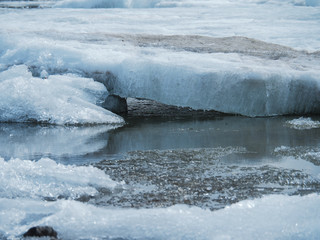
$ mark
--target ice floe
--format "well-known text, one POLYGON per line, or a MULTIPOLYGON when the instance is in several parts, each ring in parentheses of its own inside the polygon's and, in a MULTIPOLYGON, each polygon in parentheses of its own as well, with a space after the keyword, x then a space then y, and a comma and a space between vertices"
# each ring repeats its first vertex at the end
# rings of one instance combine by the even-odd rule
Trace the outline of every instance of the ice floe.
POLYGON ((302 117, 295 119, 286 121, 286 125, 292 128, 299 130, 304 130, 316 128, 320 128, 320 122, 318 121, 316 121, 312 120, 309 116, 308 118, 304 117, 302 117))

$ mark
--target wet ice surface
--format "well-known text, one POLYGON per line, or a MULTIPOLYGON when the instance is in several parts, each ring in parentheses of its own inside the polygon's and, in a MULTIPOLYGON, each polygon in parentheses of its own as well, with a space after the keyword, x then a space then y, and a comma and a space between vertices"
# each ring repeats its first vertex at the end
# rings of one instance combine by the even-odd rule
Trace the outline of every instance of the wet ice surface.
MULTIPOLYGON (((1 159, 0 211, 4 218, 0 220, 0 239, 13 238, 35 225, 52 225, 64 239, 167 239, 171 237, 181 239, 210 239, 208 233, 218 239, 225 235, 240 239, 255 239, 263 231, 267 231, 265 239, 276 239, 280 237, 301 235, 310 239, 316 239, 317 231, 313 225, 320 216, 314 209, 318 209, 320 188, 319 147, 320 128, 298 130, 286 124, 298 117, 256 118, 248 118, 233 116, 214 116, 205 119, 192 115, 153 117, 148 112, 143 118, 140 111, 136 119, 133 115, 134 110, 127 119, 127 124, 120 128, 113 129, 106 126, 61 126, 18 124, 0 124, 1 159), (228 228, 230 222, 239 229, 244 227, 251 230, 247 232, 228 228), (268 227, 264 221, 266 217, 274 219, 268 227)), ((313 116, 311 121, 319 121, 318 117, 313 116)), ((144 106, 146 100, 141 100, 144 106)))
POLYGON ((213 210, 221 208, 245 199, 252 199, 270 194, 279 194, 302 195, 314 192, 319 192, 320 188, 320 180, 317 176, 313 176, 301 170, 280 168, 262 164, 250 166, 250 165, 238 163, 228 163, 228 156, 232 155, 241 158, 241 153, 245 153, 244 149, 222 148, 216 149, 200 149, 155 151, 138 151, 129 153, 127 159, 121 160, 107 161, 107 160, 95 165, 100 168, 105 169, 106 173, 116 180, 124 180, 128 185, 128 189, 119 194, 108 196, 103 195, 94 199, 94 203, 100 205, 112 205, 126 207, 165 207, 177 204, 185 204, 213 210))
POLYGON ((57 164, 55 161, 47 158, 43 158, 36 162, 28 160, 13 159, 6 161, 0 158, 0 164, 2 169, 0 188, 0 197, 4 197, 13 199, 18 198, 25 198, 38 199, 52 201, 59 199, 77 199, 87 195, 92 196, 96 194, 98 189, 109 189, 109 191, 117 186, 117 183, 113 181, 106 175, 102 171, 92 167, 88 167, 57 164))
POLYGON ((314 121, 310 118, 299 117, 301 118, 291 120, 286 122, 287 126, 291 127, 292 128, 300 130, 305 130, 315 128, 320 128, 320 122, 318 121, 314 121))
POLYGON ((175 0, 80 0, 36 1, 0 1, 0 116, 0 122, 21 122, 0 124, 0 239, 19 239, 22 233, 37 225, 49 225, 56 229, 62 239, 150 239, 154 240, 181 239, 318 239, 320 234, 319 153, 319 117, 309 116, 280 117, 267 119, 226 116, 210 110, 254 116, 271 116, 285 114, 319 113, 319 4, 317 0, 214 0, 175 0), (124 126, 122 120, 97 106, 108 93, 139 98, 129 109, 124 126), (146 98, 175 106, 162 105, 146 98))
MULTIPOLYGON (((145 100, 136 100, 127 119, 128 124, 121 128, 111 129, 106 126, 82 127, 67 127, 15 124, 2 124, 0 128, 1 156, 8 160, 12 157, 35 160, 48 156, 60 163, 84 166, 94 166, 103 170, 113 181, 125 183, 119 188, 112 189, 97 185, 96 190, 77 196, 78 200, 101 206, 131 207, 138 208, 168 207, 177 204, 185 204, 213 210, 222 208, 245 199, 253 199, 272 194, 301 195, 312 193, 319 193, 320 188, 319 149, 318 145, 320 129, 298 130, 287 125, 287 121, 295 121, 296 117, 284 117, 255 119, 232 116, 213 116, 209 119, 203 119, 201 114, 196 116, 197 111, 187 117, 183 109, 181 115, 170 116, 171 107, 161 118, 158 114, 152 115, 152 111, 137 111, 138 118, 134 117, 134 107, 153 103, 145 100), (144 119, 140 115, 145 112, 144 119)), ((159 112, 164 111, 165 107, 161 105, 159 112)))
MULTIPOLYGON (((287 124, 288 118, 260 119, 248 119, 240 117, 217 116, 211 120, 201 120, 201 112, 200 119, 192 117, 178 120, 174 118, 157 126, 158 119, 153 119, 149 112, 145 111, 147 120, 142 124, 130 124, 116 135, 110 135, 113 140, 126 139, 127 145, 116 144, 110 146, 109 151, 123 151, 127 153, 116 159, 107 159, 93 165, 104 170, 115 181, 126 181, 127 187, 116 194, 101 194, 88 201, 98 205, 106 206, 110 205, 125 207, 147 208, 171 206, 177 204, 185 204, 213 210, 219 209, 242 200, 259 198, 265 195, 274 194, 303 195, 315 192, 319 193, 320 187, 320 170, 316 161, 309 161, 319 156, 314 153, 317 149, 319 130, 303 132, 290 128, 287 124), (294 148, 300 155, 290 155, 277 149, 284 145, 299 145, 298 149, 294 148)), ((134 104, 145 106, 152 102, 140 100, 134 104)), ((152 117, 160 117, 163 107, 158 108, 154 106, 159 112, 152 117)), ((169 115, 163 114, 160 119, 166 119, 169 115)), ((185 116, 184 110, 181 114, 185 116)))

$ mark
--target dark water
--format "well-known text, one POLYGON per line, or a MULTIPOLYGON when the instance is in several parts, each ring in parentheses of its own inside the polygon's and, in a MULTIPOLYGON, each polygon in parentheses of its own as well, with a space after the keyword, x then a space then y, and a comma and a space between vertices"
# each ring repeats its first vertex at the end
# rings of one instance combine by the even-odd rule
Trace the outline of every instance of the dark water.
POLYGON ((320 129, 300 130, 289 128, 285 122, 295 117, 255 118, 248 118, 232 116, 219 116, 208 119, 190 117, 178 118, 128 118, 126 126, 116 129, 111 129, 107 126, 75 127, 49 126, 17 124, 0 124, 0 156, 6 159, 15 158, 38 160, 43 157, 48 157, 63 164, 92 165, 104 170, 113 180, 126 182, 124 187, 115 190, 99 189, 99 196, 83 196, 78 200, 104 206, 139 207, 162 207, 181 203, 212 209, 218 209, 241 200, 254 198, 270 194, 304 195, 313 192, 320 193, 320 129))

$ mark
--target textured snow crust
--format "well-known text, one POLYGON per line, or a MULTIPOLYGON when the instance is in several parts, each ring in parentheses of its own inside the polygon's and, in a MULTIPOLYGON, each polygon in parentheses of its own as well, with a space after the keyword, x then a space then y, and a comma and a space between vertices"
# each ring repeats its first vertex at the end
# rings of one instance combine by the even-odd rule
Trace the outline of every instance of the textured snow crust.
MULTIPOLYGON (((147 98, 167 104, 252 116, 269 116, 291 114, 319 113, 320 40, 319 19, 320 10, 317 1, 277 1, 205 1, 106 1, 56 1, 57 6, 67 4, 68 8, 55 8, 35 9, 31 11, 0 9, 0 71, 6 71, 11 67, 17 65, 25 65, 32 74, 34 81, 45 70, 50 80, 53 75, 71 74, 100 81, 108 88, 108 94, 116 94, 125 97, 147 98), (76 3, 87 9, 74 9, 76 3), (98 9, 93 5, 106 4, 98 9)), ((92 119, 68 119, 58 114, 53 122, 93 122, 92 119)), ((11 112, 12 118, 24 119, 21 114, 15 115, 11 112)), ((97 122, 103 122, 100 115, 97 122)), ((35 117, 41 122, 40 116, 35 117)), ((105 122, 115 122, 109 119, 105 122)))

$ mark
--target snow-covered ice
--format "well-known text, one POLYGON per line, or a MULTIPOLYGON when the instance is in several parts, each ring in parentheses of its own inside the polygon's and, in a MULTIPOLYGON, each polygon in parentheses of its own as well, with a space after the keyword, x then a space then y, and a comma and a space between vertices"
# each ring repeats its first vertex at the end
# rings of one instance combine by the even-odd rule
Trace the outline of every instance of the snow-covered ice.
MULTIPOLYGON (((320 9, 318 1, 307 0, 267 1, 192 1, 188 0, 172 1, 161 0, 149 1, 98 1, 67 0, 54 2, 53 7, 43 9, 21 10, 0 9, 0 70, 4 71, 13 65, 24 64, 38 77, 44 69, 50 75, 71 73, 103 82, 111 93, 127 97, 147 98, 168 104, 240 114, 248 116, 267 116, 291 114, 319 113, 320 33, 320 9)), ((79 122, 90 121, 80 118, 79 122)))
POLYGON ((169 207, 146 209, 103 207, 81 202, 75 200, 83 196, 92 196, 97 195, 100 188, 111 192, 118 188, 125 187, 124 183, 112 181, 103 171, 91 166, 79 166, 58 164, 53 160, 46 158, 35 161, 16 159, 5 161, 0 157, 0 239, 16 239, 31 227, 39 225, 49 225, 59 232, 59 238, 66 239, 196 239, 202 240, 211 239, 317 239, 320 234, 318 224, 320 220, 320 197, 317 193, 301 196, 272 195, 256 199, 241 201, 226 207, 220 210, 214 211, 183 205, 176 205, 169 207))
MULTIPOLYGON (((60 7, 83 8, 157 8, 180 7, 210 7, 213 5, 212 1, 208 0, 195 1, 191 0, 89 0, 61 0, 56 3, 53 7, 60 7)), ((238 0, 239 1, 231 0, 222 1, 220 0, 215 0, 214 4, 231 4, 237 2, 247 2, 259 4, 271 3, 276 5, 281 4, 291 4, 297 6, 319 6, 320 4, 318 0, 271 0, 267 1, 259 0, 252 0, 248 1, 238 0)))
POLYGON ((59 236, 63 239, 179 239, 201 240, 212 239, 304 239, 316 240, 320 234, 318 224, 320 220, 320 214, 319 210, 320 198, 316 193, 305 196, 283 196, 277 195, 264 197, 260 199, 243 201, 221 210, 213 212, 195 207, 180 205, 167 208, 153 209, 115 209, 101 208, 71 200, 60 200, 56 202, 41 202, 27 199, 11 200, 0 197, 0 213, 2 217, 0 221, 0 233, 5 233, 10 239, 24 233, 29 227, 37 225, 51 225, 59 232, 59 236))
MULTIPOLYGON (((21 124, 2 125, 0 143, 5 150, 0 158, 0 239, 18 239, 28 228, 38 225, 49 225, 55 228, 62 239, 296 239, 319 239, 320 199, 318 192, 320 152, 317 142, 319 123, 315 118, 298 118, 285 122, 280 119, 278 125, 253 123, 232 124, 242 120, 219 121, 213 131, 207 131, 207 136, 215 134, 215 138, 169 132, 173 125, 158 129, 152 124, 113 132, 110 140, 108 131, 122 125, 125 120, 99 106, 110 93, 124 97, 145 98, 168 104, 249 116, 320 114, 320 4, 317 0, 73 0, 0 1, 0 122, 34 122, 72 127, 53 126, 20 130, 21 124), (229 175, 233 177, 234 169, 245 178, 269 176, 280 179, 279 183, 299 184, 302 195, 293 196, 274 194, 261 193, 260 197, 223 205, 223 209, 212 211, 194 206, 178 205, 148 209, 122 208, 112 205, 112 197, 123 196, 126 189, 130 193, 130 183, 124 183, 124 178, 115 180, 105 172, 88 164, 74 158, 97 155, 100 160, 110 157, 102 149, 110 146, 110 151, 128 152, 133 149, 147 159, 147 154, 139 150, 158 148, 151 155, 164 158, 177 151, 181 156, 196 147, 200 160, 205 154, 198 145, 208 141, 218 149, 233 144, 246 147, 244 163, 234 154, 224 162, 229 175), (189 136, 199 137, 188 142, 189 150, 166 149, 181 147, 189 136), (256 144, 258 161, 250 159, 250 146, 256 144), (249 175, 243 168, 254 172, 253 163, 262 165, 257 175, 249 175), (274 166, 278 170, 264 175, 269 166, 274 166), (276 175, 286 169, 293 175, 276 175), (231 162, 239 162, 238 168, 233 168, 231 162), (241 140, 240 145, 232 140, 236 137, 241 140), (79 125, 95 125, 83 129, 79 125), (159 137, 149 142, 151 136, 159 137), (240 132, 239 127, 248 129, 240 132)), ((135 191, 153 189, 156 185, 144 186, 145 182, 139 182, 135 191)), ((198 127, 181 124, 189 131, 198 127)), ((276 190, 275 183, 271 181, 269 188, 276 190)))
POLYGON ((113 124, 123 124, 123 119, 108 111, 96 105, 99 100, 107 91, 101 83, 95 82, 91 79, 78 77, 73 75, 51 75, 48 79, 44 79, 37 77, 32 77, 31 73, 25 65, 14 66, 7 70, 0 73, 0 90, 1 94, 0 99, 0 121, 5 122, 36 122, 56 124, 100 124, 104 123, 113 124))
POLYGON ((0 180, 0 197, 11 199, 18 198, 41 199, 46 199, 55 200, 59 198, 74 199, 79 198, 83 195, 93 195, 97 194, 97 188, 101 188, 103 187, 111 189, 111 190, 117 186, 117 183, 113 181, 102 171, 91 166, 87 167, 58 164, 54 161, 48 158, 41 159, 37 162, 33 161, 16 159, 12 159, 8 161, 4 161, 4 159, 0 158, 1 171, 0 180))
POLYGON ((303 117, 299 117, 301 118, 290 120, 289 119, 286 123, 286 125, 292 128, 300 130, 303 130, 316 128, 320 128, 320 123, 319 121, 315 121, 310 118, 310 117, 307 118, 303 117))

